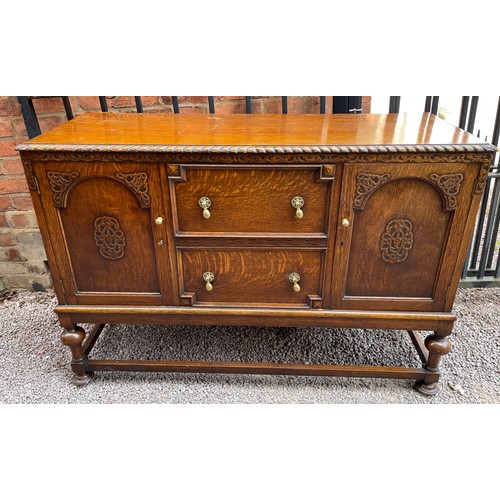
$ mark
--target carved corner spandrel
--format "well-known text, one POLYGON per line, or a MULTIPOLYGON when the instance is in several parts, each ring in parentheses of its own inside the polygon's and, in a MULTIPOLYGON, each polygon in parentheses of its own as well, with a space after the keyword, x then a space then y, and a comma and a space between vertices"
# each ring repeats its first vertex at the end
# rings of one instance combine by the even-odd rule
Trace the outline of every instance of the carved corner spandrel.
POLYGON ((363 210, 370 196, 380 187, 391 179, 391 175, 389 173, 381 174, 374 174, 362 172, 356 175, 356 185, 355 192, 354 209, 363 210))
POLYGON ((66 208, 67 194, 74 183, 79 179, 80 175, 78 172, 68 172, 48 171, 47 176, 50 186, 53 192, 53 198, 55 206, 59 208, 66 208))
POLYGON ((151 204, 151 200, 149 192, 148 175, 144 172, 134 172, 130 173, 122 172, 115 173, 115 177, 132 190, 138 199, 140 204, 142 208, 149 208, 151 204))
POLYGON ((459 173, 447 174, 441 174, 433 173, 429 175, 429 179, 437 186, 441 193, 443 198, 445 211, 454 211, 458 203, 458 197, 460 190, 461 184, 464 178, 463 174, 459 173))

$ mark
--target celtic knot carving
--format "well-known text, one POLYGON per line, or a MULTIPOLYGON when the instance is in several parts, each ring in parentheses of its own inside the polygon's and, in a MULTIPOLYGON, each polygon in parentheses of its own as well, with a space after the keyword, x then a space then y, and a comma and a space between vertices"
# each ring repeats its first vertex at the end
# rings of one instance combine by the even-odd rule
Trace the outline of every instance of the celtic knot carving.
POLYGON ((356 194, 354 202, 354 209, 364 209, 368 199, 375 190, 390 179, 390 174, 379 174, 359 173, 356 178, 356 194))
POLYGON ((437 185, 443 194, 444 198, 444 210, 451 211, 456 208, 458 201, 457 197, 460 190, 461 183, 463 180, 463 174, 459 173, 455 174, 441 174, 432 173, 429 177, 431 181, 437 185))
POLYGON ((490 169, 491 161, 487 161, 489 162, 482 162, 481 167, 478 179, 476 185, 475 189, 475 193, 480 194, 484 192, 485 187, 490 169))
POLYGON ((22 160, 23 166, 29 189, 35 191, 37 190, 37 187, 34 174, 33 169, 31 162, 23 157, 22 160))
POLYGON ((148 208, 151 203, 151 199, 149 195, 149 190, 148 179, 147 174, 143 172, 137 173, 115 173, 116 178, 120 180, 125 183, 128 187, 132 189, 138 198, 142 208, 148 208))
POLYGON ((409 252, 413 245, 414 240, 413 227, 411 221, 403 219, 390 220, 386 227, 386 232, 384 232, 381 238, 380 249, 382 252, 382 257, 385 262, 396 263, 402 262, 407 259, 409 252))
POLYGON ((117 219, 109 216, 103 216, 95 219, 94 224, 94 237, 95 243, 103 257, 112 260, 117 260, 123 257, 126 245, 125 236, 117 219))
POLYGON ((46 173, 50 185, 54 193, 53 197, 56 207, 62 208, 66 206, 66 195, 70 187, 73 183, 79 176, 79 172, 72 172, 66 173, 62 172, 50 171, 46 173))

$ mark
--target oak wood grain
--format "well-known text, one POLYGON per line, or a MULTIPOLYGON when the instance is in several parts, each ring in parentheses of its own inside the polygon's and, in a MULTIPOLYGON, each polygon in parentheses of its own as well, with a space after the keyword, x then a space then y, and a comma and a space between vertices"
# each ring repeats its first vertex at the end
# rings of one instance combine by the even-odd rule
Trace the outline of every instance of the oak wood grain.
POLYGON ((234 373, 288 375, 319 376, 354 377, 371 378, 376 377, 380 378, 424 380, 427 373, 423 368, 411 368, 401 367, 360 365, 362 366, 344 365, 315 365, 275 363, 267 363, 188 361, 146 360, 96 360, 90 359, 85 362, 85 368, 90 371, 136 371, 213 373, 234 373))
POLYGON ((158 166, 125 163, 113 164, 49 164, 49 169, 44 169, 37 162, 34 166, 40 188, 44 215, 51 229, 48 235, 57 255, 50 264, 57 266, 67 302, 84 304, 113 303, 146 304, 176 303, 177 289, 167 284, 172 282, 172 270, 164 260, 169 252, 167 244, 157 245, 161 241, 166 241, 165 226, 154 225, 154 216, 164 213, 163 200, 160 196, 158 166), (96 240, 96 221, 104 218, 114 220, 113 232, 102 238, 116 241, 117 230, 121 238, 120 251, 114 254, 106 253, 105 244, 96 240), (121 174, 137 173, 147 175, 149 206, 143 208, 139 199, 138 192, 115 176, 121 174), (50 177, 45 174, 53 172, 60 174, 77 173, 70 183, 60 183, 56 191, 50 177), (58 207, 55 195, 59 193, 60 186, 65 186, 64 205, 58 207))
POLYGON ((380 145, 400 145, 415 144, 424 145, 459 144, 487 144, 472 134, 453 126, 429 113, 419 115, 393 114, 279 115, 214 115, 210 116, 122 113, 87 113, 31 140, 28 144, 117 145, 168 145, 191 146, 204 145, 213 147, 215 152, 217 146, 227 145, 232 146, 264 145, 275 146, 357 145, 361 146, 380 145))
POLYGON ((251 235, 247 233, 200 233, 196 232, 188 235, 184 234, 175 234, 175 244, 178 249, 199 248, 233 248, 243 249, 251 247, 256 248, 263 247, 276 248, 281 247, 301 249, 313 248, 326 249, 329 241, 326 234, 322 234, 314 235, 310 233, 299 233, 292 235, 288 234, 274 233, 255 233, 251 235))
POLYGON ((277 249, 273 250, 257 249, 248 250, 185 250, 180 253, 184 292, 188 293, 192 292, 196 293, 196 304, 215 304, 223 302, 229 304, 298 304, 307 305, 307 295, 320 295, 320 277, 324 252, 320 250, 295 250, 277 249), (300 274, 300 292, 295 292, 288 276, 293 272, 300 274), (206 290, 203 274, 208 271, 215 275, 211 292, 206 290))
POLYGON ((414 378, 425 395, 437 392, 440 359, 452 348, 448 338, 456 318, 450 313, 494 147, 432 115, 283 115, 195 116, 98 113, 81 116, 18 147, 39 222, 59 303, 56 311, 66 332, 61 339, 72 351, 72 367, 77 384, 88 383, 92 370, 207 371, 396 377, 414 378), (413 335, 423 368, 277 366, 129 360, 86 360, 105 323, 133 323, 376 328, 433 331, 424 341, 413 335), (210 218, 205 218, 197 201, 203 196, 211 197, 210 218), (87 339, 78 323, 99 322, 87 339), (291 204, 293 196, 303 197, 302 219, 291 204), (290 273, 300 273, 300 291, 296 291, 288 278, 290 273), (215 274, 209 291, 202 276, 207 270, 215 274))
MULTIPOLYGON (((335 282, 334 300, 338 308, 439 310, 443 308, 458 250, 456 246, 461 241, 476 173, 467 164, 431 164, 427 163, 388 165, 375 163, 370 165, 362 164, 345 166, 340 210, 337 223, 339 240, 336 245, 335 268, 342 279, 335 282), (382 248, 389 235, 387 229, 389 223, 394 220, 407 222, 411 228, 407 249, 401 255, 398 261, 385 260, 386 256, 382 248), (441 189, 432 179, 437 171, 441 176, 456 175, 461 180, 459 184, 452 185, 453 190, 447 188, 441 189), (375 176, 371 180, 373 189, 366 196, 366 187, 361 186, 368 175, 375 176), (350 223, 348 227, 342 227, 342 219, 348 219, 350 223), (449 211, 450 195, 456 205, 449 211), (363 193, 363 203, 358 201, 363 193)), ((395 249, 399 244, 393 240, 391 244, 395 249)))
POLYGON ((378 311, 309 309, 273 308, 262 307, 258 308, 235 307, 149 307, 127 306, 92 306, 60 305, 55 308, 56 313, 65 320, 65 324, 87 321, 99 323, 140 323, 149 322, 159 324, 200 324, 215 325, 219 324, 260 326, 287 326, 291 325, 309 327, 318 326, 336 328, 357 328, 361 325, 365 328, 407 329, 451 332, 456 316, 452 313, 397 311, 384 312, 378 311))
POLYGON ((315 169, 300 170, 283 167, 269 167, 265 169, 252 169, 236 170, 229 168, 185 168, 186 181, 175 182, 175 198, 177 217, 175 224, 177 231, 183 234, 223 232, 227 234, 236 232, 249 234, 257 232, 280 233, 325 233, 325 226, 328 215, 326 210, 330 182, 317 182, 320 166, 315 169), (291 203, 292 199, 298 195, 304 200, 303 217, 299 219, 291 203), (208 197, 211 201, 209 220, 203 217, 203 211, 197 202, 203 197, 208 197))

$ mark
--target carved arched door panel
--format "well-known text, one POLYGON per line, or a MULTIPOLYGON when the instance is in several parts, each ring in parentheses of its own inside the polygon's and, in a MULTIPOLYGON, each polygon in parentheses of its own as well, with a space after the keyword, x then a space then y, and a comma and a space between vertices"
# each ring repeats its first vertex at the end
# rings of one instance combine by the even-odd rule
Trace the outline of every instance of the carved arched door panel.
POLYGON ((385 164, 347 164, 344 169, 342 196, 339 213, 339 229, 335 253, 335 285, 333 301, 335 306, 348 309, 437 310, 444 306, 446 289, 449 285, 458 256, 459 244, 466 221, 465 214, 471 201, 472 181, 466 180, 465 169, 476 167, 470 164, 418 163, 385 164))
POLYGON ((44 208, 51 227, 58 228, 51 235, 51 243, 60 255, 64 255, 65 269, 60 270, 67 302, 79 304, 94 303, 123 304, 154 304, 171 303, 174 296, 166 284, 172 282, 168 254, 170 230, 159 190, 160 177, 158 165, 145 165, 118 163, 99 163, 71 163, 71 170, 64 164, 51 163, 37 165, 41 194, 44 199, 44 208), (155 224, 156 217, 162 217, 163 224, 155 224))

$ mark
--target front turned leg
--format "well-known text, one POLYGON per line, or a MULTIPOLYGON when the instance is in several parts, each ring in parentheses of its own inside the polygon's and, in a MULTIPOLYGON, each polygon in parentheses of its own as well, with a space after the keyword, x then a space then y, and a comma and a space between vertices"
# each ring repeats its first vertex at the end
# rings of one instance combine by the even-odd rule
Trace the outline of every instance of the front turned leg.
POLYGON ((71 368, 74 373, 73 378, 73 382, 77 385, 85 385, 93 378, 93 372, 85 372, 84 361, 84 353, 82 345, 86 335, 84 329, 78 326, 74 325, 71 329, 67 328, 65 332, 62 333, 61 337, 62 343, 70 348, 72 353, 72 359, 71 368))
POLYGON ((425 345, 429 352, 427 363, 424 366, 428 372, 424 380, 416 383, 417 390, 422 393, 428 395, 435 395, 438 391, 438 382, 440 375, 438 367, 442 356, 449 353, 451 349, 451 341, 448 339, 449 333, 434 332, 434 334, 428 336, 425 340, 425 345))

